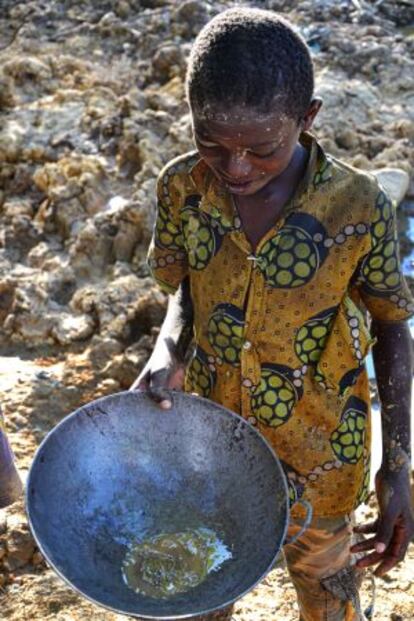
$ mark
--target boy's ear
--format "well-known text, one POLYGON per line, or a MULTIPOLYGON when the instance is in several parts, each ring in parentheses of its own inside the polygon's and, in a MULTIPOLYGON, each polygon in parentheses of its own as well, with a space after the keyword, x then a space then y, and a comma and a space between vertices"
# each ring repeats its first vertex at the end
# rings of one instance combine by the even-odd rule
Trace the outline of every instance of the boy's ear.
POLYGON ((320 97, 313 98, 305 115, 301 118, 302 131, 307 131, 311 128, 314 121, 316 117, 322 106, 323 102, 320 97))

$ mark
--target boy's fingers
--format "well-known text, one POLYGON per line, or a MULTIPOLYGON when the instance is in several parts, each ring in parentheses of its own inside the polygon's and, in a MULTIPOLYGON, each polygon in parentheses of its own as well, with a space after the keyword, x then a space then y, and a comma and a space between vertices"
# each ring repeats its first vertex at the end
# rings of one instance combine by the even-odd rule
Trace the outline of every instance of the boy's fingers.
POLYGON ((185 369, 179 365, 174 371, 170 372, 170 376, 167 384, 168 388, 176 390, 182 390, 184 382, 185 373, 185 369))
POLYGON ((373 522, 356 526, 353 529, 354 532, 360 534, 368 534, 377 532, 378 520, 376 520, 373 522))
POLYGON ((400 549, 399 554, 395 554, 387 555, 381 564, 377 568, 374 572, 374 575, 378 577, 382 576, 389 572, 393 567, 403 560, 407 547, 401 551, 400 549))
POLYGON ((171 398, 167 389, 165 388, 168 383, 168 371, 165 369, 161 369, 150 375, 151 376, 148 388, 148 392, 150 396, 155 402, 159 404, 162 409, 170 409, 172 405, 171 398))
POLYGON ((363 552, 369 550, 373 549, 375 548, 376 538, 370 538, 372 539, 365 540, 351 546, 350 551, 353 553, 363 552))
POLYGON ((393 536, 396 520, 388 518, 388 520, 381 520, 378 525, 376 538, 377 540, 375 547, 376 551, 381 554, 388 548, 393 536))
POLYGON ((383 560, 383 554, 379 554, 378 552, 372 552, 374 553, 368 555, 357 561, 356 566, 359 568, 363 568, 378 564, 379 562, 383 560))
POLYGON ((163 409, 171 409, 172 403, 170 397, 167 391, 163 388, 151 386, 148 391, 150 398, 157 403, 163 409))

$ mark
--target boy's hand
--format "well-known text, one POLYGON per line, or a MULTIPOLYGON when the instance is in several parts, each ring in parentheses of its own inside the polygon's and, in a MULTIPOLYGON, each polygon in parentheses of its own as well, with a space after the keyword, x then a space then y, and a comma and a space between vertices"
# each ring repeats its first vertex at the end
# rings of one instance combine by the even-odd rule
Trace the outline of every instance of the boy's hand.
POLYGON ((376 489, 379 506, 379 517, 375 522, 354 528, 354 532, 364 534, 375 533, 375 536, 351 547, 351 552, 356 553, 371 550, 375 551, 357 561, 357 567, 363 568, 373 565, 378 565, 374 573, 377 577, 384 575, 405 557, 409 543, 414 538, 414 518, 408 468, 404 468, 398 472, 393 472, 381 469, 376 476, 376 489))
POLYGON ((185 363, 178 358, 172 339, 165 338, 166 350, 162 356, 154 352, 135 382, 131 385, 130 390, 146 391, 153 400, 159 404, 162 409, 169 409, 173 406, 167 390, 183 390, 185 371, 185 363))

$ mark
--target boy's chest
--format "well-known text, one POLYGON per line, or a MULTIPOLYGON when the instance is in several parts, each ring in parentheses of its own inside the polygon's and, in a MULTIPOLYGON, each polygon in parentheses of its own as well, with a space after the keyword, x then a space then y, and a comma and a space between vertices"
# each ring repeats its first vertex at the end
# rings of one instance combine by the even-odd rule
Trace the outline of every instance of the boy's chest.
POLYGON ((249 201, 238 199, 235 201, 241 222, 242 229, 247 239, 250 243, 253 253, 259 244, 259 243, 272 228, 276 227, 280 219, 286 200, 282 199, 282 202, 274 200, 262 201, 249 201))
POLYGON ((253 212, 247 213, 238 230, 223 230, 211 219, 194 222, 183 230, 189 258, 193 294, 198 293, 204 304, 211 298, 213 305, 220 301, 231 301, 239 307, 246 307, 246 295, 255 295, 258 306, 261 299, 272 298, 272 308, 277 301, 287 302, 294 307, 299 304, 301 314, 304 303, 317 302, 310 308, 338 304, 349 286, 353 274, 361 257, 366 251, 365 242, 367 227, 339 222, 329 227, 320 219, 307 212, 292 212, 286 217, 275 209, 265 217, 255 217, 253 212))

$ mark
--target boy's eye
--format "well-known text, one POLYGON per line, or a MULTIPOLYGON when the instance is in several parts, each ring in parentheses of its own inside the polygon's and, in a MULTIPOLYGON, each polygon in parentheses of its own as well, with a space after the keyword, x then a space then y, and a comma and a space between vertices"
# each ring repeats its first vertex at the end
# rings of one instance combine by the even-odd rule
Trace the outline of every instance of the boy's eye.
POLYGON ((277 152, 278 148, 279 147, 276 147, 269 151, 265 152, 259 152, 251 150, 247 151, 250 153, 255 157, 261 158, 265 158, 269 157, 273 155, 277 152))

